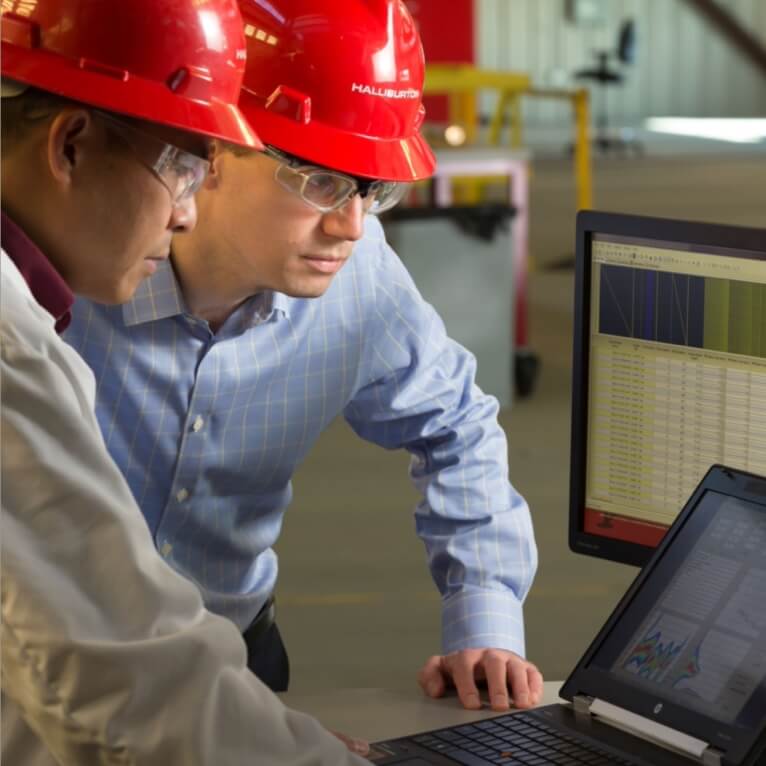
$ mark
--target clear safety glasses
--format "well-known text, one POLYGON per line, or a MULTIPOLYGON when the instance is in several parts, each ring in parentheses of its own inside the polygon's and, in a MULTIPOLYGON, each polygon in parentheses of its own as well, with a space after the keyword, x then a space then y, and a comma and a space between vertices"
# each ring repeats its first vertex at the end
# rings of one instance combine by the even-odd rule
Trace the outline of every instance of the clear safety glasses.
POLYGON ((275 172, 275 178, 282 187, 300 197, 305 202, 321 212, 326 213, 339 209, 358 193, 362 197, 363 211, 377 214, 393 208, 403 197, 410 184, 402 182, 360 179, 318 166, 308 164, 297 158, 287 155, 267 145, 264 153, 279 163, 275 172))
POLYGON ((166 142, 159 138, 107 113, 97 110, 93 110, 96 115, 106 122, 110 130, 121 138, 141 163, 167 188, 174 206, 179 204, 193 196, 199 189, 206 178, 210 165, 208 160, 166 142))

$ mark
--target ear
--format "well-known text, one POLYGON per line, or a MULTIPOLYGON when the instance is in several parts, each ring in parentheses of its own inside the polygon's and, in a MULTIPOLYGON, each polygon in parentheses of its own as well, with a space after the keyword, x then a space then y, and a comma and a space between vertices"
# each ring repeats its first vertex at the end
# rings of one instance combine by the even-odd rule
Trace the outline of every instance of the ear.
POLYGON ((65 185, 71 185, 74 171, 80 167, 88 144, 93 137, 93 117, 86 109, 68 109, 57 114, 50 125, 46 147, 48 164, 52 175, 56 182, 65 185))
POLYGON ((223 159, 226 153, 221 142, 216 139, 210 140, 208 151, 208 158, 210 165, 209 170, 202 188, 210 190, 218 188, 221 182, 223 159))

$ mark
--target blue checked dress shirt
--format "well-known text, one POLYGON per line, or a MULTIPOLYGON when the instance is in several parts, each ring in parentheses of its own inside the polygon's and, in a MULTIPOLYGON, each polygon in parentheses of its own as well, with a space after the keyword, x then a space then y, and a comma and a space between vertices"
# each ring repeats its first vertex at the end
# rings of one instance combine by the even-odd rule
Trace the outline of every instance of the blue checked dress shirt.
POLYGON ((508 481, 506 438, 496 420, 497 400, 482 393, 474 383, 475 359, 447 336, 441 319, 421 297, 403 265, 386 242, 378 219, 367 215, 364 235, 322 298, 299 299, 272 292, 257 294, 237 309, 215 335, 206 322, 188 314, 170 262, 164 263, 125 306, 106 307, 78 298, 66 339, 92 367, 97 383, 97 414, 107 447, 129 483, 162 556, 199 586, 208 609, 228 617, 244 631, 275 587, 278 568, 273 546, 291 498, 291 476, 326 426, 341 412, 358 435, 385 448, 406 448, 412 455, 410 474, 423 499, 415 511, 417 532, 424 541, 432 574, 442 596, 442 652, 472 647, 504 648, 524 655, 522 604, 536 571, 537 557, 528 506, 508 481))

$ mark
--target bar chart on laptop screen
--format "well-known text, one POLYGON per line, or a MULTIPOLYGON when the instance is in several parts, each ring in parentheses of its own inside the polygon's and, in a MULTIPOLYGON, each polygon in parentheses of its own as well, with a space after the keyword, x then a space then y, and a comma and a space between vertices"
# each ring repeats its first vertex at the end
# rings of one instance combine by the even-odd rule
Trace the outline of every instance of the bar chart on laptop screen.
POLYGON ((613 514, 635 520, 635 541, 653 545, 658 541, 711 464, 721 463, 757 473, 766 473, 766 264, 762 261, 725 255, 713 255, 604 239, 593 243, 587 485, 586 490, 586 529, 604 535, 604 520, 613 514))

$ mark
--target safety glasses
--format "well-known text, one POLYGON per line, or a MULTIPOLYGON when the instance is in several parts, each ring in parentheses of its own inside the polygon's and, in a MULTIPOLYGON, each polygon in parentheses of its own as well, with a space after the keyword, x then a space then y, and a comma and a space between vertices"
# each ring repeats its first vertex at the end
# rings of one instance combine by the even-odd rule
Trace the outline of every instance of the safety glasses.
POLYGON ((268 145, 265 149, 265 154, 279 163, 275 171, 275 178, 280 185, 322 213, 328 213, 341 207, 357 194, 361 195, 364 212, 377 214, 393 208, 403 197, 409 185, 403 182, 361 179, 317 166, 308 164, 297 158, 287 155, 268 145))
POLYGON ((210 165, 208 160, 170 144, 157 137, 107 113, 97 110, 92 111, 106 123, 109 130, 120 137, 142 164, 167 188, 174 206, 186 201, 199 190, 207 175, 210 165))

